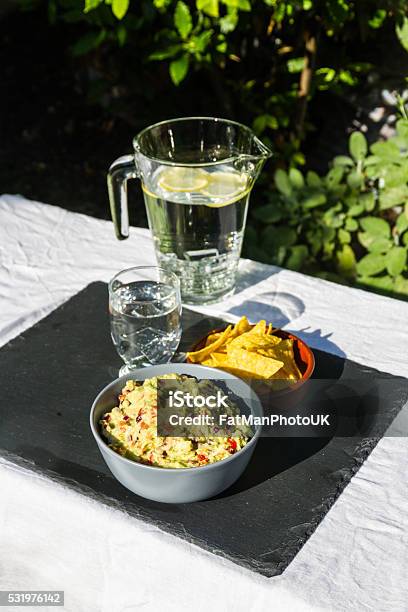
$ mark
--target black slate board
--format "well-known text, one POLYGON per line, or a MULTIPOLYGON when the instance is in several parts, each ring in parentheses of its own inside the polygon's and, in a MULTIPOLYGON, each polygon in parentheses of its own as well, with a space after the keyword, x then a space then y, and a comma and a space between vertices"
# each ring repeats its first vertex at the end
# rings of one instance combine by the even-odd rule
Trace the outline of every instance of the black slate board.
MULTIPOLYGON (((128 492, 111 476, 90 433, 88 422, 90 405, 97 392, 117 375, 121 362, 111 343, 107 311, 107 286, 103 283, 93 283, 44 319, 0 350, 0 454, 16 462, 21 462, 66 482, 70 485, 199 546, 268 577, 281 573, 288 565, 374 447, 379 438, 285 439, 261 438, 247 471, 235 485, 216 499, 192 504, 165 505, 140 498, 128 492)), ((350 361, 316 350, 316 375, 323 378, 364 378, 376 376, 378 372, 350 361)), ((185 309, 183 316, 183 349, 208 331, 220 325, 220 320, 209 318, 185 309)), ((390 401, 394 415, 407 400, 408 381, 402 379, 390 401)))

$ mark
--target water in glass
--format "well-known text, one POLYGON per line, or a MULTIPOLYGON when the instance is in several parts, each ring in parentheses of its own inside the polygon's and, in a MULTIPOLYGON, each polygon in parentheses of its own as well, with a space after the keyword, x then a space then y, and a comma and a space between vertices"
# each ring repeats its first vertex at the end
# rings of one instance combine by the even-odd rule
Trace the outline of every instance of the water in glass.
POLYGON ((180 300, 177 288, 163 282, 148 280, 141 280, 124 284, 118 281, 114 281, 111 292, 110 301, 110 310, 111 332, 113 342, 119 355, 130 369, 144 365, 164 363, 169 361, 177 349, 181 336, 181 313, 180 300))

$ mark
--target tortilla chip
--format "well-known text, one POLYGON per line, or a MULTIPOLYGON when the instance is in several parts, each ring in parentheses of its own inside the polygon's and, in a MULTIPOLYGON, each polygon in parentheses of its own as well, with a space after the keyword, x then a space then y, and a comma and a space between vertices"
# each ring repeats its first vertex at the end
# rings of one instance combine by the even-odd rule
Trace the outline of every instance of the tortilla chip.
POLYGON ((187 354, 191 362, 224 370, 242 378, 252 378, 279 381, 288 383, 301 379, 302 376, 297 366, 293 350, 293 339, 284 339, 274 335, 272 323, 266 324, 265 320, 261 320, 255 325, 251 325, 244 315, 234 326, 230 325, 222 332, 212 332, 206 339, 205 346, 201 349, 187 354))
POLYGON ((212 354, 212 358, 216 366, 221 366, 228 361, 228 357, 226 352, 217 352, 212 354))
POLYGON ((271 336, 256 334, 250 333, 252 332, 248 332, 234 339, 228 344, 228 348, 244 348, 248 350, 257 351, 260 349, 270 349, 281 342, 281 339, 275 336, 271 336))
POLYGON ((290 339, 283 340, 275 349, 275 355, 277 359, 284 361, 285 367, 284 365, 285 376, 289 379, 300 379, 302 376, 297 366, 293 350, 293 340, 289 338, 290 339))
POLYGON ((199 363, 201 362, 222 346, 230 334, 232 327, 230 324, 213 343, 197 351, 187 353, 187 355, 193 363, 199 363))
POLYGON ((248 373, 248 375, 260 375, 264 378, 269 378, 277 372, 284 366, 284 362, 260 355, 256 353, 242 349, 236 348, 228 352, 228 356, 234 366, 248 373))
POLYGON ((211 367, 217 367, 217 363, 213 358, 213 356, 211 356, 207 358, 200 362, 200 365, 211 367))
POLYGON ((248 320, 244 315, 235 325, 232 331, 231 338, 234 338, 239 336, 247 332, 251 329, 251 326, 248 320))
POLYGON ((210 345, 216 341, 221 335, 221 332, 216 332, 209 334, 207 337, 205 345, 206 347, 210 345))
POLYGON ((266 334, 266 321, 264 320, 262 320, 258 322, 248 333, 253 334, 259 334, 261 335, 266 334))
POLYGON ((253 379, 264 380, 264 376, 259 374, 252 373, 242 369, 240 369, 232 365, 228 362, 227 362, 221 366, 216 366, 222 370, 232 374, 240 378, 245 380, 245 379, 249 380, 253 379))

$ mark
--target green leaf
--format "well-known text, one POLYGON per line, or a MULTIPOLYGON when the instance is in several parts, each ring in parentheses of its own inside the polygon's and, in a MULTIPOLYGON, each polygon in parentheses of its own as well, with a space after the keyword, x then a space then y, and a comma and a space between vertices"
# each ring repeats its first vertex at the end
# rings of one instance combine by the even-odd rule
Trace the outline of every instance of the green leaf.
POLYGON ((351 278, 355 276, 356 262, 355 255, 352 249, 349 244, 344 244, 341 250, 336 253, 337 265, 338 273, 347 278, 351 278))
POLYGON ((358 278, 358 282, 361 284, 388 292, 393 291, 393 283, 392 279, 388 276, 374 277, 366 276, 362 276, 358 278))
POLYGON ((175 85, 179 85, 187 75, 189 66, 189 56, 186 54, 175 60, 173 60, 170 64, 169 70, 170 74, 172 80, 175 85))
POLYGON ((358 232, 358 239, 360 244, 370 252, 375 253, 387 253, 391 248, 393 244, 389 238, 384 237, 380 237, 364 232, 358 232))
POLYGON ((368 249, 370 253, 388 253, 391 248, 393 243, 391 241, 384 238, 376 238, 378 239, 374 239, 368 249))
POLYGON ((356 231, 358 228, 358 222, 353 218, 347 218, 345 224, 345 229, 351 232, 356 231))
POLYGON ((316 70, 315 74, 316 78, 316 82, 317 88, 321 90, 325 90, 329 89, 330 85, 334 80, 336 76, 336 72, 333 68, 325 67, 321 67, 316 70))
POLYGON ((356 268, 359 275, 366 276, 372 276, 377 274, 384 270, 386 266, 386 256, 382 254, 372 253, 367 254, 357 263, 356 268))
POLYGON ((349 148, 351 156, 353 157, 355 161, 359 161, 364 159, 367 154, 368 147, 366 139, 364 135, 360 132, 356 131, 351 134, 349 141, 349 148))
POLYGON ((219 24, 221 32, 224 34, 234 31, 238 23, 239 18, 238 15, 238 11, 233 9, 229 9, 226 15, 219 19, 219 24))
POLYGON ((389 238, 391 233, 389 224, 383 219, 371 216, 369 216, 364 218, 360 219, 360 225, 363 230, 374 237, 382 237, 389 238))
POLYGON ((127 37, 127 29, 121 24, 117 29, 116 33, 118 41, 119 46, 122 47, 126 43, 127 37))
MULTIPOLYGON (((198 35, 191 38, 192 48, 195 52, 203 53, 206 49, 211 40, 214 30, 210 29, 204 31, 198 35)), ((219 51, 219 44, 217 48, 219 51)))
POLYGON ((368 23, 371 28, 376 29, 380 28, 382 25, 387 14, 387 11, 383 9, 377 9, 373 15, 369 20, 368 23))
POLYGON ((396 124, 396 129, 399 136, 405 140, 408 140, 408 120, 406 119, 399 119, 396 124))
POLYGON ((352 205, 347 212, 348 216, 353 217, 360 215, 364 210, 364 208, 363 204, 354 204, 356 205, 352 205))
POLYGON ((302 174, 299 170, 295 168, 291 168, 289 171, 289 180, 293 188, 300 190, 304 187, 304 179, 302 174))
POLYGON ((327 241, 323 243, 323 258, 331 260, 332 259, 335 248, 335 243, 333 242, 327 241))
POLYGON ((404 210, 399 216, 396 221, 396 222, 395 226, 399 234, 402 234, 408 227, 408 218, 404 210))
POLYGON ((77 41, 72 48, 72 52, 74 56, 78 56, 83 55, 98 47, 105 39, 107 34, 105 30, 100 30, 98 31, 90 32, 86 34, 77 41))
POLYGON ((320 232, 314 230, 310 230, 306 232, 306 237, 309 245, 310 245, 313 256, 317 255, 321 249, 323 245, 322 236, 320 232))
POLYGON ((296 243, 297 237, 296 231, 292 228, 285 226, 268 226, 262 234, 263 242, 263 246, 269 250, 276 250, 282 247, 291 247, 296 243))
POLYGON ((334 166, 328 173, 325 178, 326 185, 327 185, 329 189, 332 189, 338 186, 342 179, 344 174, 344 168, 339 166, 334 166))
POLYGON ((306 182, 309 187, 319 188, 322 184, 322 181, 317 173, 313 171, 308 171, 306 175, 306 182))
POLYGON ((399 40, 401 44, 407 52, 408 50, 408 17, 404 17, 401 24, 397 25, 396 29, 396 33, 399 40))
POLYGON ((373 191, 368 192, 360 195, 359 197, 359 201, 364 207, 367 212, 371 212, 375 207, 376 200, 375 199, 375 195, 373 191))
POLYGON ((282 169, 277 169, 274 176, 275 184, 277 188, 281 193, 287 197, 291 195, 292 191, 292 187, 287 173, 282 169))
POLYGON ((251 3, 247 0, 220 0, 222 3, 229 7, 234 9, 238 9, 244 11, 250 11, 251 9, 251 3))
POLYGON ((329 242, 334 241, 335 237, 336 237, 336 233, 335 229, 326 225, 324 225, 320 228, 322 229, 323 237, 324 241, 329 242))
POLYGON ((329 227, 334 228, 339 228, 343 226, 345 215, 344 213, 339 213, 334 209, 330 209, 324 213, 324 218, 323 216, 324 221, 329 227))
POLYGON ((358 77, 354 75, 351 71, 342 69, 338 73, 338 77, 340 81, 350 86, 354 86, 357 85, 358 81, 358 77))
POLYGON ((403 247, 394 246, 389 252, 387 256, 387 262, 386 267, 388 272, 391 276, 395 277, 401 274, 404 270, 406 266, 407 256, 407 250, 403 247))
POLYGON ((304 67, 305 60, 304 57, 300 57, 296 58, 288 59, 287 64, 287 68, 290 74, 291 73, 298 73, 302 71, 304 67))
POLYGON ((398 276, 394 281, 394 285, 393 288, 395 292, 404 295, 408 295, 408 279, 407 279, 402 276, 398 276))
POLYGON ((277 120, 275 116, 268 114, 262 114, 255 118, 253 122, 253 126, 254 130, 257 134, 260 134, 267 128, 274 130, 278 129, 279 125, 277 120))
POLYGON ((177 45, 171 45, 165 49, 154 52, 150 55, 149 55, 148 59, 152 61, 158 61, 172 57, 173 57, 179 53, 181 49, 182 48, 180 44, 175 44, 177 45))
POLYGON ((383 163, 384 160, 399 162, 401 159, 401 153, 399 147, 391 140, 386 141, 379 141, 375 143, 371 146, 371 150, 374 155, 380 158, 380 163, 383 163))
POLYGON ((298 271, 302 268, 304 263, 308 256, 308 249, 306 245, 297 245, 290 248, 290 253, 285 263, 286 266, 290 269, 298 271))
POLYGON ((219 4, 218 0, 196 0, 196 5, 197 9, 202 11, 208 15, 212 17, 218 17, 219 15, 219 4))
POLYGON ((354 165, 354 162, 352 158, 347 156, 341 155, 340 156, 336 156, 333 161, 334 166, 337 167, 350 167, 354 165))
POLYGON ((112 0, 112 6, 111 4, 112 11, 115 17, 119 20, 123 19, 127 12, 129 7, 129 0, 112 0))
POLYGON ((278 221, 282 218, 282 210, 277 207, 276 204, 267 204, 269 205, 262 206, 255 209, 252 214, 254 218, 262 222, 267 223, 274 223, 278 221))
POLYGON ((84 13, 86 13, 98 7, 104 0, 85 0, 85 4, 84 13))
POLYGON ((369 166, 376 165, 381 161, 379 157, 375 155, 369 155, 365 158, 364 163, 364 167, 366 167, 367 168, 369 166))
POLYGON ((326 195, 322 192, 315 192, 305 197, 302 201, 302 206, 306 209, 312 209, 322 205, 326 204, 327 200, 326 195))
POLYGON ((360 172, 356 171, 352 171, 347 177, 347 182, 348 186, 352 189, 359 189, 363 184, 363 176, 360 172))
POLYGON ((164 9, 168 9, 166 8, 171 4, 171 0, 153 0, 153 3, 155 7, 161 11, 164 9))
POLYGON ((179 0, 176 5, 174 16, 174 23, 177 30, 181 37, 181 38, 186 39, 190 33, 193 27, 191 14, 188 6, 181 0, 179 0))
POLYGON ((350 233, 342 228, 341 227, 338 231, 338 236, 339 242, 343 244, 347 244, 351 242, 351 237, 350 233))
POLYGON ((408 185, 403 185, 399 187, 394 187, 387 190, 381 190, 379 197, 379 206, 380 210, 384 210, 404 203, 408 200, 408 185))
POLYGON ((224 54, 226 53, 228 46, 226 41, 224 40, 223 40, 216 45, 216 49, 219 53, 224 54))
POLYGON ((383 178, 383 189, 386 190, 390 188, 396 187, 400 187, 408 182, 408 165, 400 166, 396 164, 392 163, 392 164, 385 162, 385 164, 381 164, 378 168, 377 173, 376 172, 378 178, 383 178))

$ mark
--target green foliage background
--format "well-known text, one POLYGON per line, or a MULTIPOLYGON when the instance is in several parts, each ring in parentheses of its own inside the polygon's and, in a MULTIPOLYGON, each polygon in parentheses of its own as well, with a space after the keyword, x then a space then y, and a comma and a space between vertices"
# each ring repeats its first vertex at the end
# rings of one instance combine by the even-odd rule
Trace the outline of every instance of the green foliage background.
POLYGON ((386 141, 376 142, 369 148, 362 132, 353 132, 349 141, 349 155, 336 156, 327 175, 322 178, 310 170, 305 176, 295 167, 287 172, 279 168, 274 175, 277 191, 269 194, 270 202, 252 212, 255 223, 247 230, 247 253, 254 258, 286 266, 295 270, 302 270, 335 282, 352 282, 364 287, 402 296, 408 296, 407 257, 408 237, 408 122, 406 117, 398 121, 396 136, 386 141))
MULTIPOLYGON (((402 105, 397 135, 386 142, 379 141, 369 147, 364 136, 357 131, 351 135, 348 152, 334 159, 326 176, 299 170, 306 163, 302 143, 313 126, 307 109, 316 95, 332 93, 347 98, 365 78, 378 79, 376 41, 381 31, 386 31, 408 52, 408 6, 404 0, 49 0, 46 4, 50 22, 64 21, 77 27, 78 35, 71 49, 73 56, 88 58, 103 74, 103 78, 94 80, 90 92, 91 101, 100 100, 109 90, 108 105, 117 105, 120 68, 112 59, 117 49, 124 49, 120 61, 127 72, 133 74, 141 96, 149 103, 153 95, 160 95, 163 79, 182 89, 192 77, 204 93, 210 87, 216 97, 220 115, 233 116, 249 124, 276 153, 275 173, 264 179, 262 205, 253 207, 246 236, 245 254, 256 259, 285 266, 340 282, 353 283, 375 290, 400 296, 408 296, 407 252, 408 236, 408 122, 402 105)), ((44 4, 45 0, 20 0, 25 9, 44 4)))

